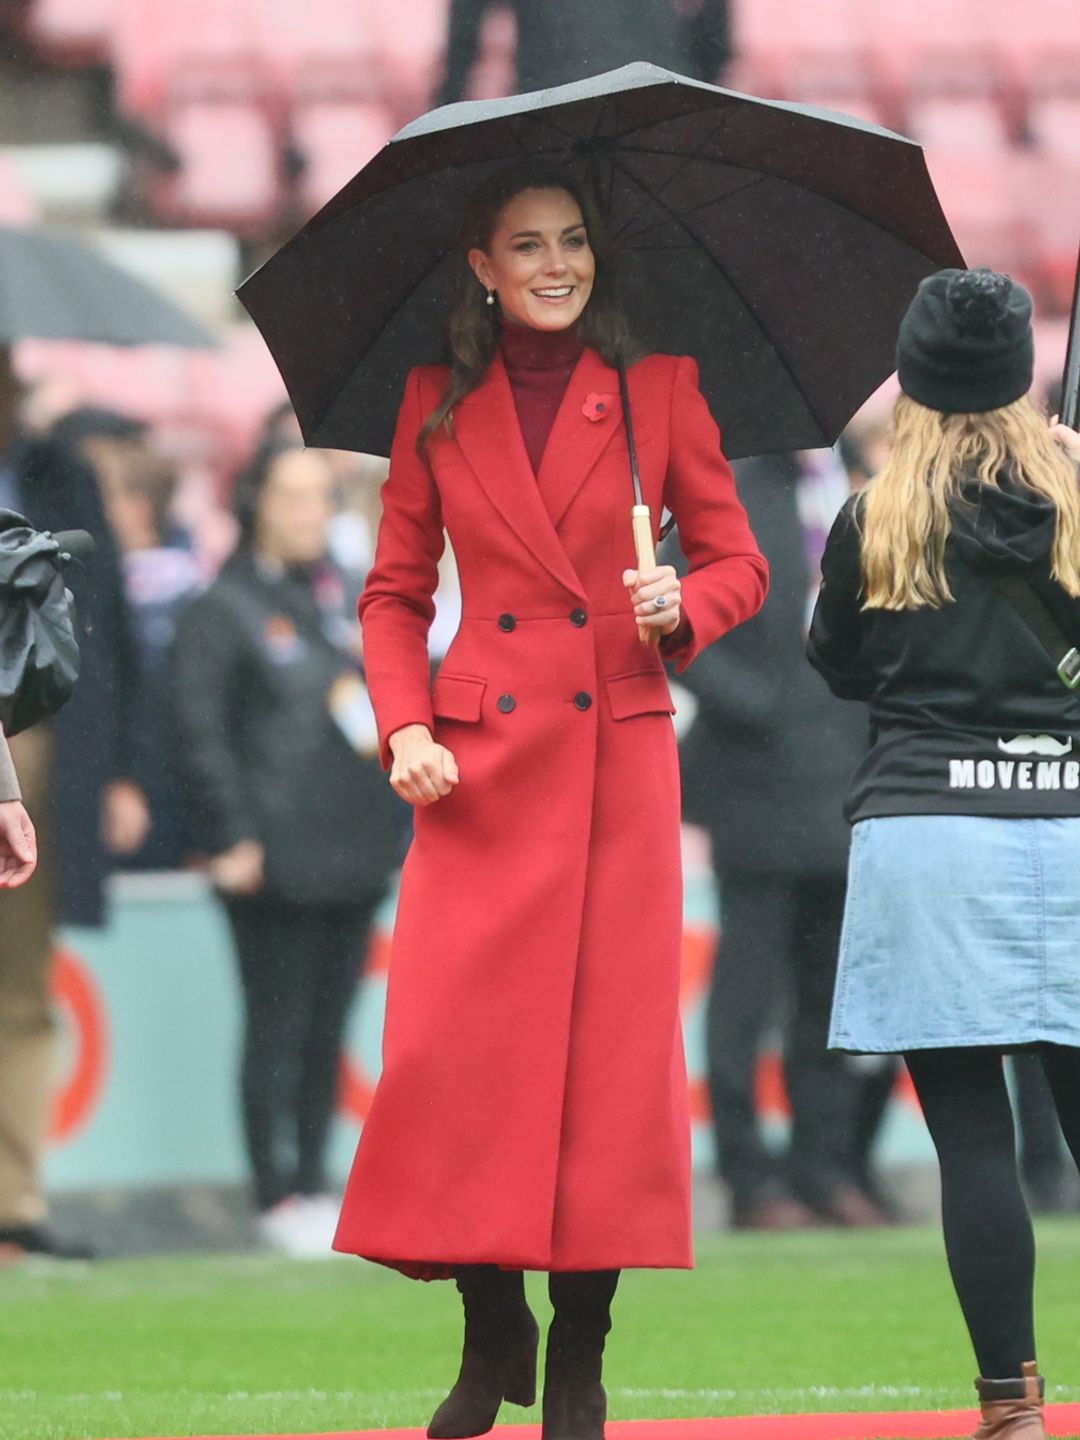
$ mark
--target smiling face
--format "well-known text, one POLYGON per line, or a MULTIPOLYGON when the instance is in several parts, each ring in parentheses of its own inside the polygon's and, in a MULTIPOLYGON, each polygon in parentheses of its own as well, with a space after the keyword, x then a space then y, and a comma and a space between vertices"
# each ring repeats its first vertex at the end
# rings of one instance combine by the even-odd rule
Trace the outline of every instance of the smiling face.
POLYGON ((481 284, 496 292, 503 316, 512 322, 540 330, 555 331, 569 328, 578 321, 592 292, 596 265, 579 204, 567 191, 558 188, 526 189, 511 199, 501 211, 487 250, 472 249, 468 260, 481 284))

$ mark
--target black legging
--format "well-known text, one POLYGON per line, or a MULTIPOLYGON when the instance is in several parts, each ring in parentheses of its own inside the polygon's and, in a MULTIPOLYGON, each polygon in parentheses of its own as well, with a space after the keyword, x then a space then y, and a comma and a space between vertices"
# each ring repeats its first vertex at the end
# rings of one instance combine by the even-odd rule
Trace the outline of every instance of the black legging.
MULTIPOLYGON (((1013 1117, 1000 1052, 980 1048, 913 1051, 905 1056, 941 1164, 943 1232, 951 1274, 983 1377, 1000 1379, 1020 1377, 1022 1363, 1036 1358, 1032 1299, 1035 1257, 1033 1233, 1019 1178, 1013 1117)), ((1063 1131, 1071 1153, 1080 1167, 1080 1049, 1044 1046, 1041 1053, 1063 1131)))
POLYGON ((371 922, 379 897, 367 897, 355 903, 302 904, 257 897, 226 897, 225 906, 234 936, 245 1003, 245 1028, 241 1083, 245 1135, 258 1207, 265 1210, 291 1194, 314 1195, 326 1189, 324 1158, 335 1104, 344 1027, 363 964, 371 922))

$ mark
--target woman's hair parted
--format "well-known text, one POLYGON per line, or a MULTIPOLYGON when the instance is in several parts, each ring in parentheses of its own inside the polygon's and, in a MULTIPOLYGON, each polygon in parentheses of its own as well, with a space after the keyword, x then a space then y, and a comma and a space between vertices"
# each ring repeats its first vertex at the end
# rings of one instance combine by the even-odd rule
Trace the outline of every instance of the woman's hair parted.
POLYGON ((416 448, 423 454, 433 433, 441 426, 451 431, 453 407, 481 382, 498 349, 498 307, 486 304, 486 294, 467 260, 470 249, 488 251, 504 207, 523 191, 561 189, 575 199, 581 211, 596 265, 593 290, 578 325, 583 343, 597 351, 608 364, 630 363, 643 353, 630 338, 628 322, 615 294, 615 245, 608 226, 590 189, 569 170, 538 161, 526 161, 499 171, 477 190, 469 202, 455 253, 449 332, 451 375, 445 395, 421 428, 416 448))
POLYGON ((945 414, 929 408, 902 393, 894 408, 892 448, 889 459, 864 491, 857 508, 866 609, 903 610, 940 606, 954 600, 945 571, 945 550, 951 527, 950 505, 972 503, 963 489, 974 481, 996 487, 1004 475, 1052 501, 1058 514, 1051 556, 1053 578, 1072 596, 1080 596, 1080 489, 1075 465, 1051 438, 1046 421, 1026 395, 1001 409, 971 414, 945 414))

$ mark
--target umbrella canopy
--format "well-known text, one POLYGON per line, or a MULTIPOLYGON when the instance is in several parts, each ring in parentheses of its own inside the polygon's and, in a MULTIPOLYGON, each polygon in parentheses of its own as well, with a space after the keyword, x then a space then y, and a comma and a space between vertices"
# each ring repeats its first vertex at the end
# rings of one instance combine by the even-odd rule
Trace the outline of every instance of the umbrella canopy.
POLYGON ((635 334, 649 349, 694 355, 730 457, 830 445, 858 406, 892 372, 898 323, 921 278, 939 268, 964 264, 936 197, 918 144, 879 127, 807 106, 760 100, 639 63, 586 80, 527 95, 444 106, 406 127, 237 292, 273 352, 309 444, 387 454, 406 374, 412 365, 445 360, 451 255, 468 197, 492 171, 527 156, 576 166, 591 180, 617 237, 621 295, 635 334))
POLYGON ((215 348, 218 342, 211 333, 163 295, 76 240, 39 229, 0 227, 0 346, 26 338, 76 340, 118 345, 162 344, 191 348, 215 348))

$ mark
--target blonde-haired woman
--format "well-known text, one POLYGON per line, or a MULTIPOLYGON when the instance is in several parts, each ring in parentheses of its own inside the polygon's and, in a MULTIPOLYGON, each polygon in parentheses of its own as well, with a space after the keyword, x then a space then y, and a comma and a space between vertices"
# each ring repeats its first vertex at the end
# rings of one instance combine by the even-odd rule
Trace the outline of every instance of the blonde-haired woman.
POLYGON ((1002 1053, 1032 1047, 1042 1056, 1069 1147, 1080 1164, 1080 690, 1068 689, 1066 654, 1080 639, 1080 433, 1046 422, 1027 397, 1032 377, 1031 299, 1024 287, 995 272, 946 270, 924 280, 900 328, 893 450, 881 473, 843 509, 830 537, 809 645, 810 659, 838 695, 869 704, 873 742, 852 783, 846 811, 855 828, 830 1044, 846 1051, 905 1054, 941 1163, 944 1232, 950 1268, 981 1372, 979 1439, 1044 1435, 1032 1313, 1034 1242, 1018 1176, 1012 1116, 1001 1064, 1002 1053))

